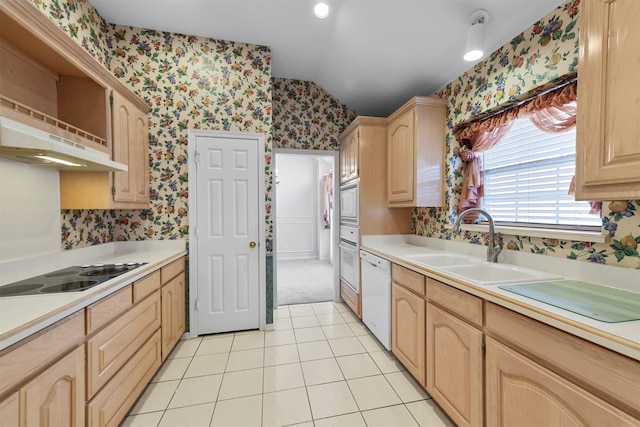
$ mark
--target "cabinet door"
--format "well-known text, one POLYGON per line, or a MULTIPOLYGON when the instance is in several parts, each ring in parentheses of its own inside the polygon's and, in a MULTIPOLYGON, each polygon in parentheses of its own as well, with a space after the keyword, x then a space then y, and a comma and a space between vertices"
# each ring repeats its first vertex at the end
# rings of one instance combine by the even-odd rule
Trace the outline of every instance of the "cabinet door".
POLYGON ((511 349, 490 338, 487 338, 486 367, 486 408, 487 426, 511 426, 528 427, 551 426, 613 426, 617 427, 639 425, 639 421, 621 411, 511 349))
POLYGON ((21 389, 21 399, 24 406, 23 414, 25 418, 22 425, 31 426, 85 426, 84 406, 85 390, 84 347, 79 347, 68 355, 45 371, 21 389))
POLYGON ((19 419, 20 415, 19 394, 18 390, 0 402, 0 419, 2 422, 3 426, 12 427, 16 427, 20 425, 19 419))
POLYGON ((184 332, 185 328, 185 287, 184 272, 173 279, 162 288, 162 358, 164 361, 172 349, 184 332))
POLYGON ((610 200, 640 198, 640 144, 637 139, 640 134, 640 122, 638 112, 640 97, 640 85, 637 80, 640 73, 640 52, 637 47, 640 40, 640 3, 636 0, 593 0, 580 3, 580 42, 582 46, 579 62, 578 113, 577 121, 576 200, 610 200))
POLYGON ((146 115, 125 98, 116 92, 113 92, 113 156, 115 161, 128 165, 129 170, 125 172, 114 172, 114 202, 123 203, 127 206, 136 207, 147 207, 149 201, 148 162, 148 140, 146 115))
POLYGON ((393 282, 392 287, 392 351, 412 375, 417 379, 420 384, 425 385, 425 317, 426 305, 424 299, 414 294, 393 282))
POLYGON ((389 124, 387 132, 388 156, 387 177, 387 199, 389 204, 398 203, 407 206, 415 203, 415 191, 414 132, 415 123, 414 116, 415 112, 412 109, 389 124))
POLYGON ((427 313, 427 370, 429 374, 427 378, 427 390, 430 394, 456 423, 459 427, 466 426, 483 426, 483 372, 482 345, 483 333, 470 325, 429 302, 427 313))
POLYGON ((344 183, 358 177, 359 173, 359 127, 350 132, 347 136, 341 143, 340 151, 341 173, 341 183, 344 183))

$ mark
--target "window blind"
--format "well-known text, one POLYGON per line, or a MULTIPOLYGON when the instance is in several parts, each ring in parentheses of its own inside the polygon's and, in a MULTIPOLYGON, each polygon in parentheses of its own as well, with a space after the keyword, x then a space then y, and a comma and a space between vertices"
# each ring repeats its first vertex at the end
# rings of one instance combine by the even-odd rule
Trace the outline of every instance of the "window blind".
POLYGON ((584 228, 599 227, 602 221, 598 216, 589 214, 590 207, 587 202, 576 202, 573 196, 567 194, 571 180, 575 171, 575 128, 562 133, 552 133, 539 130, 527 117, 515 121, 508 133, 498 145, 484 152, 483 159, 485 179, 485 195, 483 199, 483 208, 489 212, 497 223, 514 223, 531 226, 563 226, 562 228, 584 228))

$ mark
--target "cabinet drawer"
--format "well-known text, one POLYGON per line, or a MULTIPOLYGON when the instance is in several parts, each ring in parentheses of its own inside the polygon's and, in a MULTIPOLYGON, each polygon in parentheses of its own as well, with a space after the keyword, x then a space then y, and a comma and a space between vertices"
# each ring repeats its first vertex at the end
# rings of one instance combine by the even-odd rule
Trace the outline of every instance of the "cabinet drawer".
POLYGON ((430 278, 427 278, 427 298, 431 301, 437 304, 451 312, 481 328, 483 321, 483 300, 477 297, 455 288, 430 278))
POLYGON ((140 347, 160 326, 160 292, 156 290, 156 293, 135 306, 129 311, 117 319, 93 337, 87 343, 87 394, 89 398, 95 394, 128 360, 140 347))
POLYGON ((355 292, 345 283, 341 280, 341 291, 340 293, 341 297, 349 308, 360 318, 361 318, 360 308, 360 304, 359 295, 355 292))
POLYGON ((2 378, 0 382, 0 394, 17 387, 21 381, 34 374, 54 360, 65 353, 84 338, 85 321, 83 310, 53 325, 41 332, 24 344, 20 342, 14 346, 8 348, 0 358, 0 370, 2 378))
POLYGON ((185 270, 185 261, 184 257, 182 257, 161 268, 160 272, 161 276, 161 282, 163 285, 168 283, 172 279, 185 270))
POLYGON ((87 334, 97 330, 104 325, 127 310, 132 306, 131 284, 115 293, 95 303, 90 305, 86 308, 87 334))
POLYGON ((425 296, 425 276, 421 274, 396 264, 392 264, 392 277, 394 282, 416 293, 421 296, 425 296))
POLYGON ((487 335, 494 337, 532 359, 539 361, 548 368, 616 406, 626 410, 635 417, 640 417, 640 407, 637 400, 640 395, 640 362, 582 339, 578 337, 491 303, 486 303, 486 322, 485 331, 487 335))
POLYGON ((130 409, 160 366, 161 360, 160 330, 158 330, 152 336, 124 365, 123 367, 87 405, 86 410, 87 426, 93 427, 112 426, 117 426, 130 409))
POLYGON ((160 288, 161 284, 160 275, 161 277, 160 270, 150 274, 141 279, 134 282, 133 287, 133 299, 134 303, 137 303, 144 299, 144 298, 160 288))

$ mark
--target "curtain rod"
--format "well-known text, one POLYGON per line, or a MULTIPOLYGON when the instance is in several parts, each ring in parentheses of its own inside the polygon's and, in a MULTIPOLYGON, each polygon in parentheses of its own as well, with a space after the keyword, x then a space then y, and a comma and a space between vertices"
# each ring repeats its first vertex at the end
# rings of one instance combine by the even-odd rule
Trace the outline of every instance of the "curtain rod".
POLYGON ((572 73, 572 74, 564 76, 554 83, 552 82, 548 83, 551 87, 545 88, 546 85, 540 87, 529 92, 527 97, 523 99, 517 99, 512 101, 508 101, 505 105, 498 106, 491 110, 486 111, 454 126, 453 129, 454 134, 473 123, 485 120, 514 108, 518 107, 542 95, 559 89, 575 82, 578 80, 577 73, 572 73))

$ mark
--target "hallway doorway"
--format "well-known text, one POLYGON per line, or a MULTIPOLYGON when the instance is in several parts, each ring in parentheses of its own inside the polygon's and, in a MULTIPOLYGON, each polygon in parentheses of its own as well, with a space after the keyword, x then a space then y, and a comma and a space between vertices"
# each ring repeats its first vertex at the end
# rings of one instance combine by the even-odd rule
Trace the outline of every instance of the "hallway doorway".
POLYGON ((334 173, 338 160, 338 152, 332 151, 274 149, 274 156, 274 283, 274 306, 311 303, 339 300, 337 250, 338 237, 336 195, 338 191, 338 179, 334 173))

